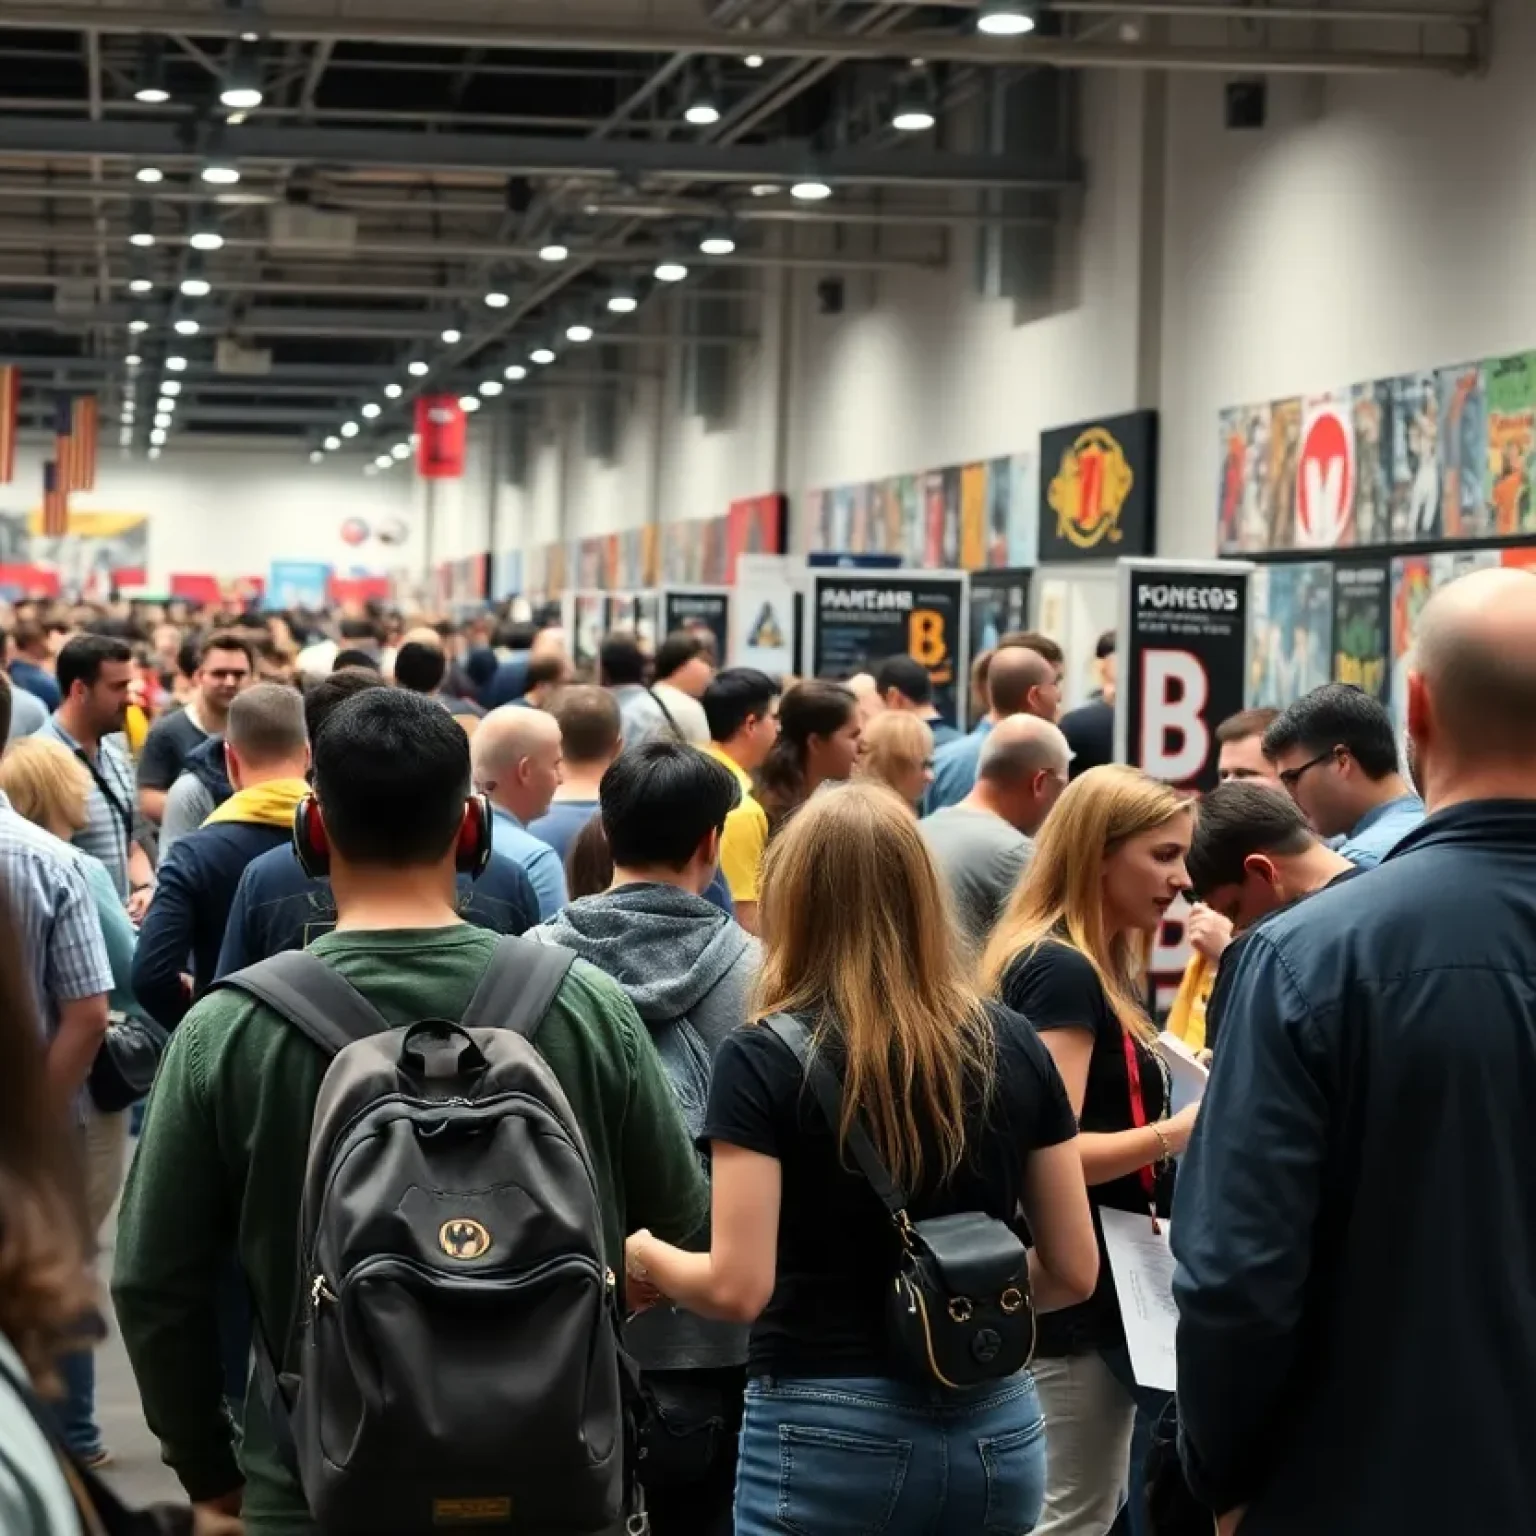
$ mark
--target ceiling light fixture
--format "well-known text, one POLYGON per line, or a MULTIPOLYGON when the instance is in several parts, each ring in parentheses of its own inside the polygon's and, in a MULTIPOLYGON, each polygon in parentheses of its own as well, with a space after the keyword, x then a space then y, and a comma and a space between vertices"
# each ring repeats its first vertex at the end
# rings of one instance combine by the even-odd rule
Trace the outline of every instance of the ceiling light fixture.
POLYGON ((390 454, 385 453, 377 456, 373 462, 380 469, 386 469, 391 467, 395 461, 390 454))
POLYGON ((378 418, 382 412, 382 407, 373 402, 367 402, 361 408, 361 414, 365 419, 372 420, 378 418))
POLYGON ((710 126, 718 122, 721 115, 717 106, 710 99, 697 99, 688 105, 684 113, 685 120, 690 124, 696 126, 710 126))
POLYGON ((593 327, 580 323, 568 327, 565 333, 567 340, 579 344, 591 341, 594 335, 593 327))
POLYGON ((682 281, 687 278, 689 270, 686 265, 679 261, 668 259, 660 262, 656 265, 653 275, 659 281, 667 283, 674 283, 682 281))
POLYGON ((713 228, 705 232, 699 242, 699 249, 702 254, 715 257, 731 255, 736 249, 736 241, 730 231, 724 228, 713 228))
POLYGON ((902 132, 924 132, 932 129, 936 123, 933 105, 931 81, 925 71, 913 71, 898 86, 890 122, 892 128, 902 132))
POLYGON ((142 357, 138 354, 132 353, 125 356, 125 363, 128 368, 133 369, 138 368, 142 363, 142 357))
POLYGON ((532 362, 541 366, 552 364, 556 359, 556 352, 548 346, 541 345, 533 349, 529 355, 532 362))
POLYGON ((1026 0, 982 0, 976 23, 977 30, 989 36, 1023 36, 1035 31, 1037 21, 1035 5, 1026 0))
POLYGON ((237 185, 241 179, 241 173, 237 165, 227 158, 210 159, 201 169, 201 179, 207 184, 219 186, 228 186, 237 185))
POLYGON ((158 460, 161 456, 161 449, 159 444, 151 447, 148 453, 148 457, 151 461, 158 460))
POLYGON ((151 279, 142 276, 131 279, 128 286, 130 292, 137 295, 144 295, 150 293, 153 289, 153 283, 151 279))
POLYGON ((167 441, 168 435, 166 428, 157 427, 150 433, 150 440, 151 444, 157 447, 162 445, 167 441))
POLYGON ((778 195, 782 189, 778 183, 753 183, 749 189, 751 196, 759 198, 778 195))
POLYGON ((340 435, 347 440, 357 436, 360 429, 357 422, 350 420, 343 423, 340 428, 340 435))
POLYGON ((472 413, 479 410, 481 406, 481 400, 476 395, 465 395, 460 397, 459 404, 464 413, 472 413))
POLYGON ((140 166, 136 173, 136 181, 145 184, 158 184, 164 180, 164 173, 159 167, 151 165, 140 166))
POLYGON ((136 229, 129 235, 129 243, 136 248, 149 248, 155 246, 156 238, 153 232, 147 229, 136 229))
POLYGON ((328 451, 336 451, 342 446, 340 438, 334 435, 330 435, 325 438, 323 444, 324 448, 328 451))
POLYGON ((225 243, 223 235, 212 228, 204 227, 193 231, 189 238, 189 244, 192 249, 203 252, 213 252, 222 249, 225 243))
POLYGON ((391 400, 399 399, 403 393, 403 387, 397 383, 392 382, 384 386, 384 393, 386 397, 391 400))
POLYGON ((493 290, 486 293, 484 297, 484 302, 487 307, 494 309, 503 309, 508 307, 510 303, 510 294, 500 290, 493 290))
POLYGON ((458 328, 450 326, 441 331, 441 339, 443 343, 450 346, 455 345, 462 340, 462 332, 458 328))
POLYGON ((539 256, 541 260, 551 263, 557 263, 565 261, 570 255, 569 247, 562 239, 556 236, 550 236, 539 249, 539 256))
POLYGON ((488 379, 479 383, 478 390, 481 395, 488 398, 493 398, 502 394, 505 388, 501 381, 493 379, 488 379))
POLYGON ((173 372, 185 372, 188 367, 188 361, 185 356, 177 355, 171 355, 166 358, 166 368, 173 372))
POLYGON ((506 367, 503 375, 506 380, 516 382, 524 380, 527 376, 527 368, 520 364, 511 364, 506 367))
POLYGON ((684 118, 687 123, 700 127, 712 126, 720 120, 718 70, 713 61, 707 61, 702 67, 691 73, 684 83, 684 118))
POLYGON ((148 321, 142 318, 134 318, 129 321, 127 328, 130 333, 135 334, 141 334, 148 329, 148 321))
POLYGON ((205 277, 189 275, 180 280, 179 290, 182 295, 191 298, 198 298, 207 297, 211 292, 211 283, 205 277))
POLYGON ((832 197, 832 188, 826 183, 816 178, 807 178, 796 182, 791 187, 791 196, 801 201, 821 201, 832 197))
POLYGON ((137 85, 133 94, 136 101, 148 105, 160 105, 170 101, 170 94, 165 85, 164 44, 160 38, 146 37, 141 45, 137 85))
POLYGON ((412 377, 425 377, 430 370, 430 364, 420 359, 409 362, 407 370, 412 377))
POLYGON ((318 448, 311 451, 309 455, 309 461, 313 464, 317 464, 323 461, 324 457, 324 451, 318 448))
POLYGON ((120 446, 125 447, 131 446, 133 435, 131 428, 127 428, 120 432, 119 439, 120 446))
POLYGON ((620 314, 631 314, 638 308, 638 298, 633 292, 626 288, 618 288, 611 292, 607 300, 607 308, 611 313, 620 314))
POLYGON ((156 412, 169 416, 174 410, 176 402, 173 398, 162 396, 156 403, 156 412))
POLYGON ((390 451, 394 459, 398 461, 403 461, 409 457, 411 453, 411 449, 408 443, 402 442, 394 445, 390 451))
POLYGON ((237 49, 225 75, 219 98, 221 105, 235 111, 250 111, 260 107, 264 99, 261 77, 259 54, 254 46, 242 43, 237 49))
POLYGON ((161 387, 161 391, 164 396, 175 398, 181 394, 184 385, 179 381, 173 380, 166 380, 161 387))
POLYGON ((189 337, 199 334, 201 327, 198 321, 190 317, 181 317, 174 322, 174 330, 178 335, 189 337))
POLYGON ((764 55, 754 53, 744 56, 743 63, 746 68, 755 70, 762 68, 765 62, 764 55))
POLYGON ((162 430, 167 429, 171 426, 173 418, 170 413, 161 412, 154 415, 154 425, 156 429, 162 430))

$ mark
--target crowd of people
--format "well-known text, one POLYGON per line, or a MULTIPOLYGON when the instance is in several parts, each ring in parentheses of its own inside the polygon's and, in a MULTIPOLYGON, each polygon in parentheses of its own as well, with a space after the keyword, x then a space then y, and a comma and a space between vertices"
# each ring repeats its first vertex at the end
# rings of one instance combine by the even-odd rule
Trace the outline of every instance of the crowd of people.
POLYGON ((578 675, 559 629, 499 618, 412 625, 396 614, 222 614, 18 604, 0 682, 0 1338, 0 1531, 10 1536, 91 1536, 108 1493, 95 1402, 102 1228, 119 1205, 110 1295, 148 1422, 204 1536, 410 1536, 438 1529, 827 1536, 849 1532, 1304 1536, 1523 1530, 1536 1494, 1520 1437, 1536 1404, 1536 1319, 1523 1260, 1536 1231, 1536 1178, 1521 1150, 1536 1062, 1536 578, 1511 570, 1470 574, 1431 600, 1408 682, 1405 742, 1380 704, 1342 684, 1220 723, 1218 786, 1197 797, 1113 762, 1114 636, 1098 643, 1096 697, 1062 718, 1063 651, 1044 634, 1013 632, 973 665, 973 729, 940 718, 927 670, 903 655, 841 683, 722 666, 706 633, 604 637, 593 674, 578 675), (1178 1393, 1140 1381, 1103 1213, 1132 1216, 1172 1242, 1178 1393), (1176 920, 1193 950, 1165 1030, 1211 1073, 1204 1094, 1179 1105, 1146 980, 1151 945, 1176 920))

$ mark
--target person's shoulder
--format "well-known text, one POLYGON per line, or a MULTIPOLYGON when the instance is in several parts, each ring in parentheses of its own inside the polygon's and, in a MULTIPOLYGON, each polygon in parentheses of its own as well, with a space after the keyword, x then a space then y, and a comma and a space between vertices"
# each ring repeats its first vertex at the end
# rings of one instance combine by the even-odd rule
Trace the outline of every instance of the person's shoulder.
POLYGON ((1048 937, 1017 955, 1009 968, 1010 975, 1091 985, 1096 989, 1100 988, 1098 974, 1090 960, 1076 947, 1062 939, 1048 937))

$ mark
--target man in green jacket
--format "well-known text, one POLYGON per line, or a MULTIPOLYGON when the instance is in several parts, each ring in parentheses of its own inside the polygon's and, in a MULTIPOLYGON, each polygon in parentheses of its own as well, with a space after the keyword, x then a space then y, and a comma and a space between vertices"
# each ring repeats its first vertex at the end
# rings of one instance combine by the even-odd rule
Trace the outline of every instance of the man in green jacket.
MULTIPOLYGON (((192 1501, 243 1518, 250 1536, 309 1536, 313 1529, 300 1488, 282 1463, 259 1388, 248 1390, 239 1454, 224 1405, 215 1296, 224 1255, 235 1246, 262 1336, 279 1352, 297 1310, 299 1211, 314 1106, 328 1060, 292 1026, 243 994, 216 990, 198 1003, 178 1028, 161 1067, 120 1211, 113 1297, 149 1424, 192 1501)), ((329 843, 338 926, 311 946, 395 1025, 462 1016, 498 938, 464 923, 456 913, 455 852, 470 786, 469 739, 437 704, 399 690, 370 690, 351 699, 331 716, 314 745, 314 791, 329 843)), ((708 1190, 651 1040, 625 993, 600 970, 577 960, 551 1005, 536 1042, 571 1103, 597 1173, 608 1265, 622 1275, 624 1237, 644 1226, 682 1241, 703 1226, 708 1190)))

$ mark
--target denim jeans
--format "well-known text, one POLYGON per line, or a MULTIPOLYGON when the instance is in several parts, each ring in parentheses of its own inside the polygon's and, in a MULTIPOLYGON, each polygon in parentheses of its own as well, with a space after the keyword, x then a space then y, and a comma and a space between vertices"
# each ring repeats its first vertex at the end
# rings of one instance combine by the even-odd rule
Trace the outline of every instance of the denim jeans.
POLYGON ((789 1532, 796 1536, 927 1536, 936 1530, 972 1536, 1019 1536, 1033 1529, 1042 1506, 1046 1470, 1044 1424, 1032 1377, 1028 1372, 961 1394, 880 1378, 754 1379, 747 1388, 735 1506, 736 1536, 789 1532))
POLYGON ((58 1360, 59 1373, 65 1388, 65 1396, 56 1408, 59 1429, 68 1448, 77 1456, 89 1459, 103 1450, 102 1436, 95 1417, 95 1363, 93 1349, 87 1348, 61 1355, 58 1360))

